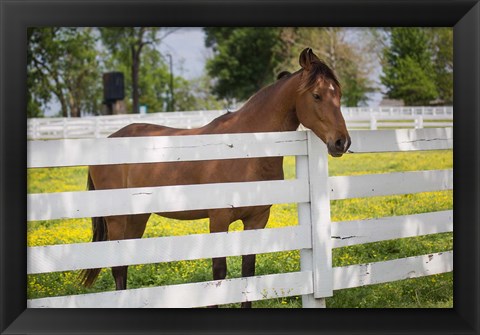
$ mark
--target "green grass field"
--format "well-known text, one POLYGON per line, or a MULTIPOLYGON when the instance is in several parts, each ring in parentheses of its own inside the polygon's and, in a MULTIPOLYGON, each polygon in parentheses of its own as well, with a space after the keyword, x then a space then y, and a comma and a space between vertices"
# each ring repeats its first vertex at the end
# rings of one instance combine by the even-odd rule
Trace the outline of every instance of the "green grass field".
MULTIPOLYGON (((335 291, 333 298, 327 298, 327 308, 444 308, 453 306, 453 273, 335 291)), ((355 220, 453 209, 453 191, 413 194, 331 201, 331 216, 333 221, 355 220)), ((330 175, 353 175, 402 171, 445 169, 453 169, 453 151, 444 151, 345 155, 341 158, 329 158, 330 175)), ((444 251, 453 249, 453 233, 446 233, 420 237, 400 239, 341 248, 333 249, 333 266, 340 266, 379 261, 444 251)), ((133 266, 129 267, 128 288, 135 288, 212 280, 210 259, 133 266)), ((29 275, 27 293, 29 299, 34 298, 114 290, 114 282, 109 269, 104 269, 93 288, 86 289, 78 285, 76 271, 29 275)), ((81 219, 28 222, 28 246, 35 246, 70 243, 87 242, 91 241, 91 227, 90 218, 81 219)), ((85 190, 87 167, 28 169, 28 193, 75 191, 85 190)), ((144 237, 150 237, 208 233, 208 220, 180 221, 165 219, 152 214, 144 237)), ((256 271, 257 275, 296 271, 300 270, 298 251, 258 254, 256 271)), ((267 228, 282 227, 298 224, 296 204, 274 205, 267 228)), ((255 302, 253 307, 278 308, 301 308, 301 297, 288 297, 255 302)), ((230 257, 227 262, 229 278, 240 277, 241 257, 230 257)), ((295 178, 295 159, 287 156, 284 163, 286 178, 295 178)), ((242 230, 242 223, 236 222, 231 225, 230 230, 242 230)), ((223 307, 239 307, 238 303, 223 307)))

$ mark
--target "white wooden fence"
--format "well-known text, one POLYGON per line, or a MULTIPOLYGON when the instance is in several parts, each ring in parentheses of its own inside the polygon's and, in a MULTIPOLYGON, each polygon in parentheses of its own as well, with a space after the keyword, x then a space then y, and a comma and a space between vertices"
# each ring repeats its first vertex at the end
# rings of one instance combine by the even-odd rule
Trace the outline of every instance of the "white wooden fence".
MULTIPOLYGON (((181 128, 193 128, 203 126, 227 111, 223 110, 213 110, 211 111, 200 111, 144 114, 131 114, 77 118, 33 118, 27 120, 27 138, 32 139, 86 138, 102 138, 131 123, 138 122, 146 122, 160 124, 167 126, 181 128)), ((451 127, 453 123, 453 111, 451 107, 379 107, 377 108, 343 108, 342 110, 349 129, 369 129, 374 130, 380 128, 413 128, 436 127, 451 127)))
MULTIPOLYGON (((330 222, 330 200, 445 190, 452 189, 452 170, 406 172, 370 175, 329 177, 326 146, 310 131, 295 132, 213 135, 171 137, 33 141, 28 142, 28 168, 63 166, 167 161, 179 161, 296 155, 296 179, 290 180, 140 188, 113 190, 35 194, 28 194, 28 220, 40 220, 172 211, 206 208, 221 208, 298 202, 298 226, 229 233, 222 233, 33 247, 28 248, 27 274, 32 274, 124 265, 143 264, 301 249, 301 271, 297 272, 120 291, 27 300, 27 307, 192 307, 302 295, 303 307, 325 307, 325 297, 331 296, 335 290, 448 272, 453 270, 453 251, 449 251, 382 262, 332 268, 332 249, 357 244, 453 231, 452 210, 358 221, 330 222)), ((351 131, 353 153, 445 149, 452 149, 452 128, 430 129, 351 131)))

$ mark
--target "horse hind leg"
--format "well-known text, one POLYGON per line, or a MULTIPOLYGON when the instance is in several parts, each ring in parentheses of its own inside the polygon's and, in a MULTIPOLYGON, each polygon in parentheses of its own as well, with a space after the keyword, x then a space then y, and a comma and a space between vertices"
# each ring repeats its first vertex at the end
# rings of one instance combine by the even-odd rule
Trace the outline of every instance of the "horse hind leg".
MULTIPOLYGON (((263 229, 267 224, 270 213, 270 207, 269 207, 257 213, 242 220, 244 225, 244 230, 263 229)), ((250 277, 255 275, 255 268, 256 254, 251 254, 249 255, 242 255, 242 277, 250 277)), ((241 303, 241 308, 252 308, 252 301, 246 301, 241 303)))
MULTIPOLYGON (((146 224, 150 215, 151 214, 138 214, 140 215, 117 216, 106 217, 108 229, 108 240, 117 240, 141 238, 145 230, 146 224)), ((112 267, 112 273, 115 282, 116 290, 125 290, 127 287, 127 281, 128 265, 123 266, 112 267)))
MULTIPOLYGON (((221 209, 217 210, 210 210, 209 213, 210 225, 209 223, 210 233, 223 232, 227 232, 229 226, 232 221, 232 211, 229 209, 221 209)), ((226 278, 227 270, 227 266, 226 257, 220 257, 216 258, 212 258, 212 264, 213 280, 222 280, 226 278)), ((207 306, 210 308, 217 308, 219 305, 207 306)))

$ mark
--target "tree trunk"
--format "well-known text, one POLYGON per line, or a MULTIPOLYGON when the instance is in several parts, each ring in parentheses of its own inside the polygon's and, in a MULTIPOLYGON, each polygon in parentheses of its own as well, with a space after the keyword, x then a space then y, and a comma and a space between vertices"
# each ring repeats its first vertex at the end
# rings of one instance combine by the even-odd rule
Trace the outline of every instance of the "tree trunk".
POLYGON ((138 114, 139 112, 139 75, 140 57, 139 59, 140 52, 135 50, 135 46, 131 46, 132 54, 132 112, 138 114))
MULTIPOLYGON (((138 114, 139 112, 139 79, 140 59, 140 55, 144 44, 143 37, 144 39, 145 28, 141 27, 138 32, 138 36, 135 41, 135 43, 131 46, 132 60, 132 112, 138 114)), ((135 30, 134 28, 133 34, 135 34, 135 30)))
POLYGON ((68 117, 68 107, 66 102, 62 94, 57 94, 57 99, 58 97, 61 107, 62 117, 68 117))
MULTIPOLYGON (((70 111, 70 116, 71 118, 75 117, 79 117, 81 116, 80 114, 79 99, 76 97, 71 93, 69 93, 68 96, 68 103, 70 111)), ((70 92, 72 91, 71 89, 70 92)))
POLYGON ((337 68, 336 49, 336 39, 337 37, 334 28, 327 28, 327 30, 329 37, 330 41, 329 46, 329 56, 330 64, 335 72, 336 70, 337 72, 337 68))

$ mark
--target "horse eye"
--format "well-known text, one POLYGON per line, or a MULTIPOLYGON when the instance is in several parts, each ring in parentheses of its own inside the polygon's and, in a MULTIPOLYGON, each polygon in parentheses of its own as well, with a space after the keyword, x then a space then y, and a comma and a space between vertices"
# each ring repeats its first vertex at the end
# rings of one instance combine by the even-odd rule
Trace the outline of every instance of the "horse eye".
POLYGON ((317 94, 314 93, 313 96, 315 100, 321 100, 321 96, 317 94))

